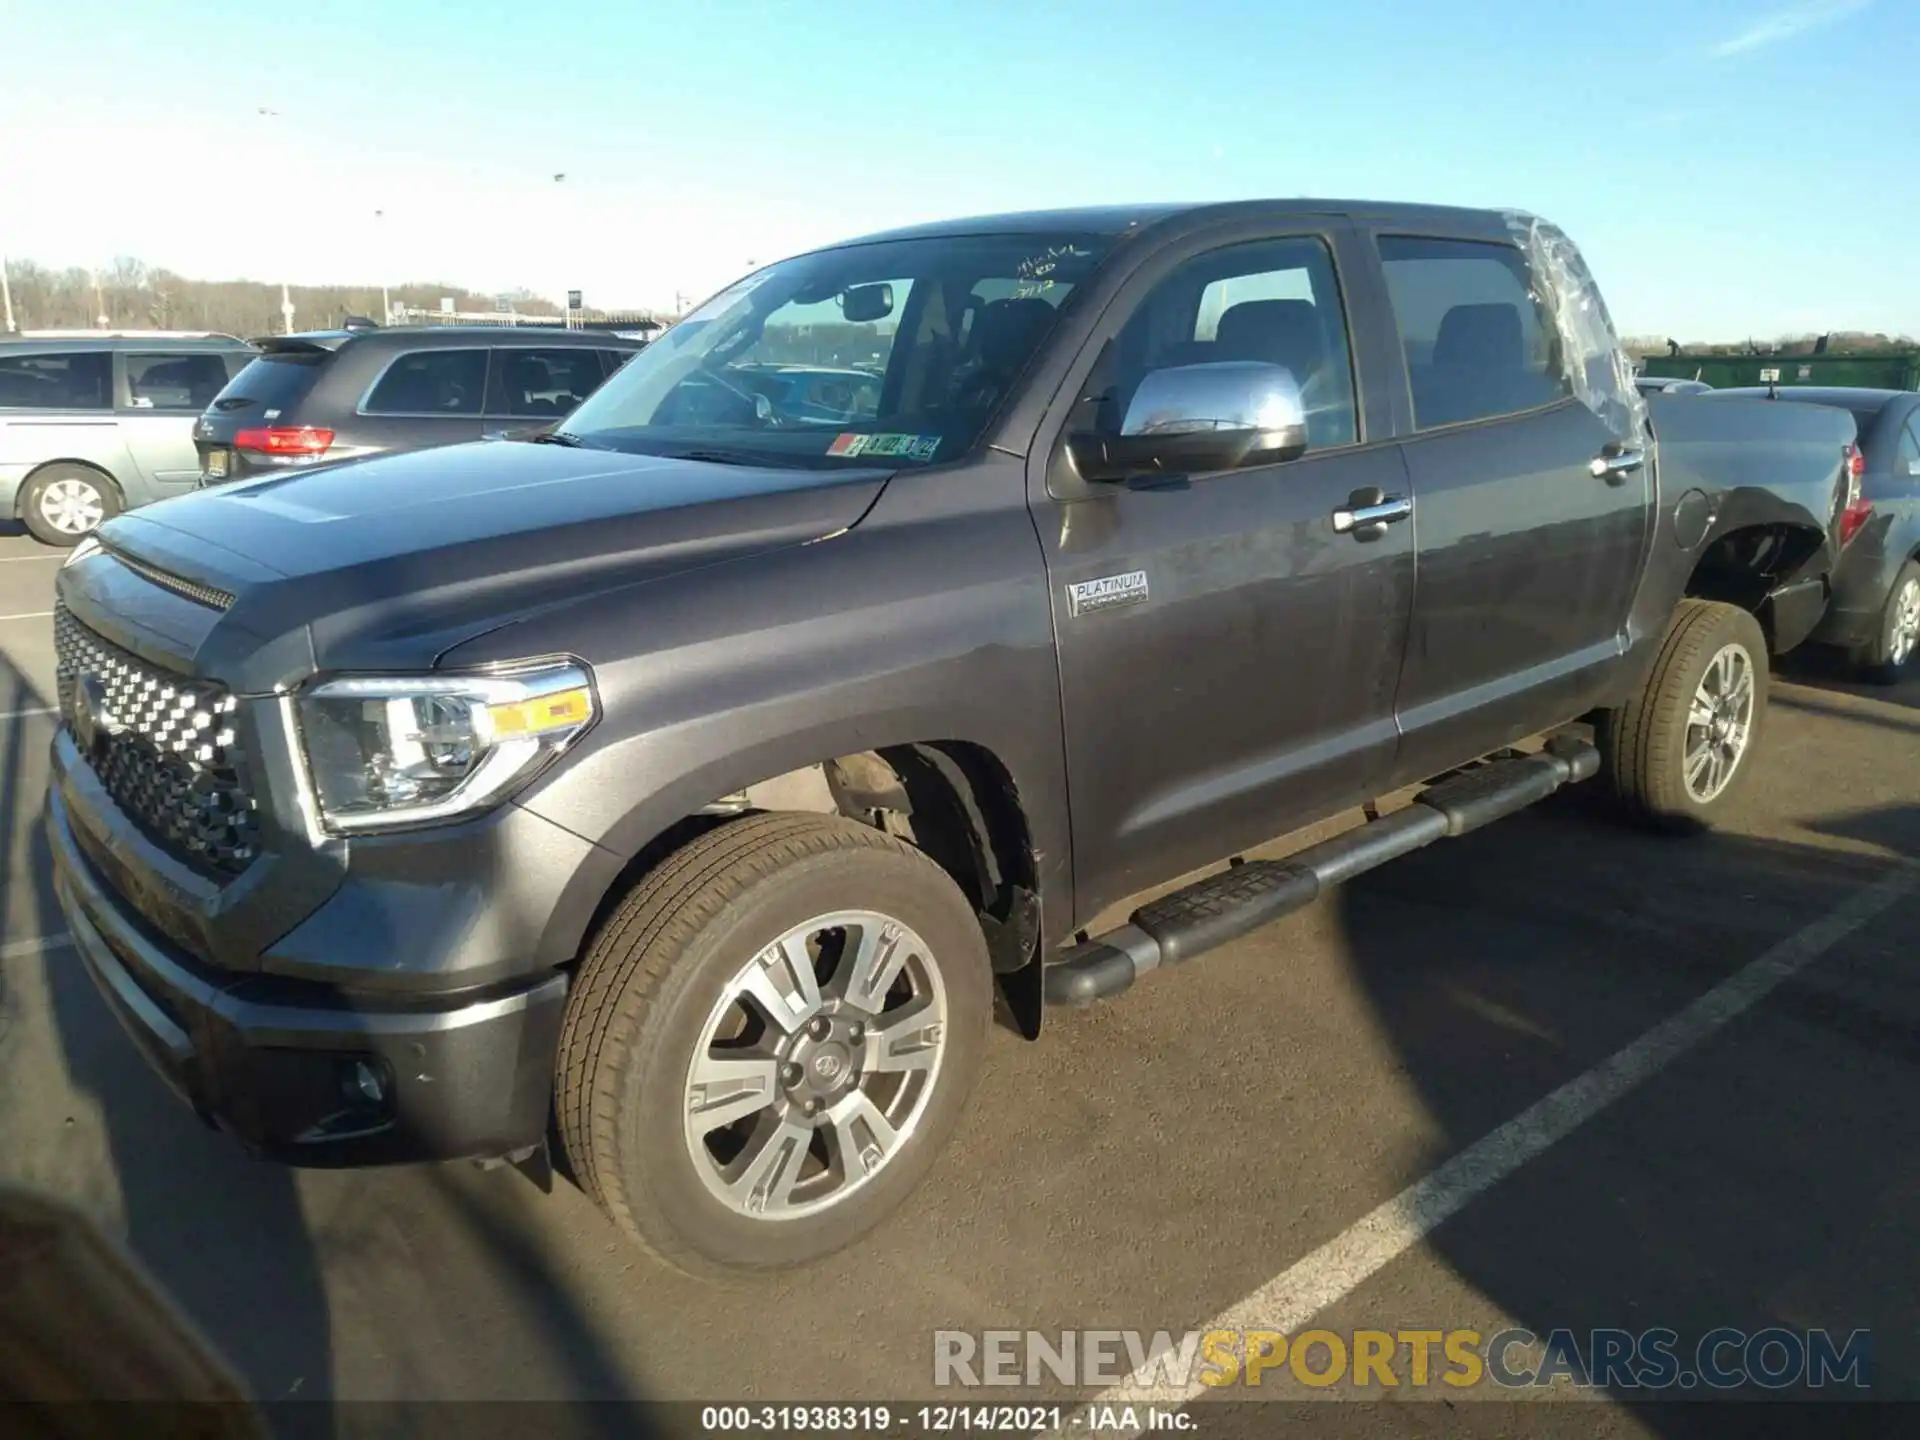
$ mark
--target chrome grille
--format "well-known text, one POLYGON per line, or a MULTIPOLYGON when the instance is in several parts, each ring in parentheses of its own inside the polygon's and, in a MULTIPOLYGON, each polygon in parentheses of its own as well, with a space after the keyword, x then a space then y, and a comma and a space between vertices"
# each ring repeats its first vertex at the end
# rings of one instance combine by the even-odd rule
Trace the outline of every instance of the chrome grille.
POLYGON ((246 756, 237 736, 235 699, 215 682, 191 679, 156 667, 103 639, 57 603, 55 613, 56 679, 60 711, 87 761, 110 796, 149 839, 200 873, 222 879, 241 873, 257 854, 257 809, 250 791, 246 756))

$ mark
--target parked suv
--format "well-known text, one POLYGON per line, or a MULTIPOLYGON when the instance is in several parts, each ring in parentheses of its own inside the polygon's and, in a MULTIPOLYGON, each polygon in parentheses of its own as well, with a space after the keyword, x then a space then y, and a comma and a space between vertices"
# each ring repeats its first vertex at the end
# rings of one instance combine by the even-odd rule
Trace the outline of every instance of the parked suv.
POLYGON ((76 955, 148 1057, 196 1107, 264 1154, 318 1166, 480 1155, 538 1163, 552 1131, 581 1184, 627 1232, 683 1268, 768 1270, 852 1243, 932 1167, 984 1064, 996 983, 1018 1023, 1139 988, 1178 1005, 1176 967, 1406 852, 1469 832, 1598 773, 1627 813, 1668 831, 1710 825, 1756 768, 1772 654, 1798 645, 1820 617, 1854 419, 1822 407, 1639 396, 1598 292, 1569 239, 1537 219, 1498 212, 1296 201, 1015 215, 921 227, 790 258, 738 282, 660 338, 540 442, 455 446, 200 493, 115 522, 59 575, 50 848, 76 955), (872 411, 850 420, 756 378, 812 358, 835 330, 884 374, 872 411), (1343 812, 1358 823, 1283 860, 1224 861, 1343 812))
POLYGON ((114 514, 194 488, 201 467, 192 436, 195 418, 255 353, 236 337, 126 334, 0 341, 0 515, 20 520, 43 543, 70 547, 114 514))
POLYGON ((258 356, 208 403, 193 433, 203 485, 382 454, 479 440, 518 427, 549 425, 568 414, 644 343, 605 332, 513 327, 365 328, 261 338, 258 356))

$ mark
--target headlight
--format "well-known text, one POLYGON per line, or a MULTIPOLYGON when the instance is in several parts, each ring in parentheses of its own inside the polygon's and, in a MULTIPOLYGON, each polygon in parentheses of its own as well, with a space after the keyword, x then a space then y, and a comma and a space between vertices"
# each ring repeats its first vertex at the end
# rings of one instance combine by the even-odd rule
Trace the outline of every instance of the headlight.
POLYGON ((332 679, 312 688, 297 699, 301 742, 322 822, 333 831, 352 831, 448 819, 487 807, 576 738, 596 717, 596 703, 588 671, 576 664, 552 664, 499 673, 332 679))
POLYGON ((98 538, 92 535, 88 535, 78 542, 69 552, 62 564, 62 569, 71 566, 102 550, 102 545, 98 538))

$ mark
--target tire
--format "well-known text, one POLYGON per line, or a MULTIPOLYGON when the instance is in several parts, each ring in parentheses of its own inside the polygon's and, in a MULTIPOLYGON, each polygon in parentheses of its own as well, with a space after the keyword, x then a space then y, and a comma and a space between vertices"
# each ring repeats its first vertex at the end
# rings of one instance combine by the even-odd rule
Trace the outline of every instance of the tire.
POLYGON ((72 463, 47 465, 30 476, 20 499, 20 516, 30 533, 43 543, 64 548, 72 547, 123 509, 117 488, 105 474, 88 466, 72 463))
MULTIPOLYGON (((1681 601, 1641 691, 1624 706, 1603 716, 1599 734, 1603 759, 1613 794, 1633 816, 1655 828, 1682 834, 1708 828, 1753 769, 1766 709, 1769 653, 1761 627, 1749 612, 1727 604, 1690 599, 1681 601), (1735 737, 1731 723, 1723 730, 1694 723, 1696 699, 1703 699, 1710 668, 1718 682, 1725 674, 1722 665, 1742 666, 1750 679, 1743 734, 1735 737), (1690 766, 1701 766, 1701 748, 1713 749, 1697 779, 1690 780, 1690 766), (1737 737, 1738 747, 1723 772, 1720 768, 1737 737)), ((1708 701, 1703 707, 1716 721, 1736 719, 1742 708, 1735 702, 1708 701)))
POLYGON ((973 909, 948 875, 905 841, 839 817, 770 813, 723 825, 677 850, 622 900, 588 945, 569 1001, 559 1048, 555 1107, 564 1151, 583 1188, 621 1228, 662 1261, 695 1276, 768 1271, 811 1262, 859 1239, 900 1204, 930 1169, 964 1110, 979 1071, 992 1014, 992 977, 984 939, 973 909), (844 1027, 864 1014, 839 992, 856 938, 905 934, 891 952, 900 964, 892 993, 914 987, 916 995, 885 1013, 864 1040, 844 1027), (797 1025, 798 1038, 766 1020, 799 989, 797 970, 761 962, 796 929, 814 936, 824 1039, 797 1025), (763 1069, 752 1093, 774 1095, 773 1105, 724 1104, 728 1084, 697 1085, 690 1067, 733 1022, 763 1069), (904 1134, 887 1150, 854 1094, 888 1090, 898 1080, 898 1095, 872 1102, 904 1134), (896 1055, 939 1058, 930 1069, 897 1074, 874 1065, 875 1047, 910 1040, 896 1055), (945 1005, 942 1026, 912 1012, 936 991, 945 1005), (841 1090, 830 1089, 826 1058, 842 1056, 841 1090), (695 1136, 738 1107, 741 1119, 695 1136), (825 918, 848 922, 839 928, 807 927, 825 918), (819 1139, 795 1143, 795 1126, 819 1139))
POLYGON ((1869 683, 1884 685, 1897 684, 1920 646, 1920 564, 1909 559, 1897 574, 1880 617, 1878 631, 1873 640, 1852 654, 1853 667, 1859 678, 1869 683))

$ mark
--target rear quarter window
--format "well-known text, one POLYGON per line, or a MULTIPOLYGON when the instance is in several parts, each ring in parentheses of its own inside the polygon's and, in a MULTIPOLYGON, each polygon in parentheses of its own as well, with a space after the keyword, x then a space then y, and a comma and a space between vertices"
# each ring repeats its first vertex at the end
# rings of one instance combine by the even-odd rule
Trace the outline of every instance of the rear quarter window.
POLYGON ((481 415, 488 371, 487 349, 454 350, 422 350, 400 354, 386 368, 360 406, 367 415, 434 416, 481 415))

